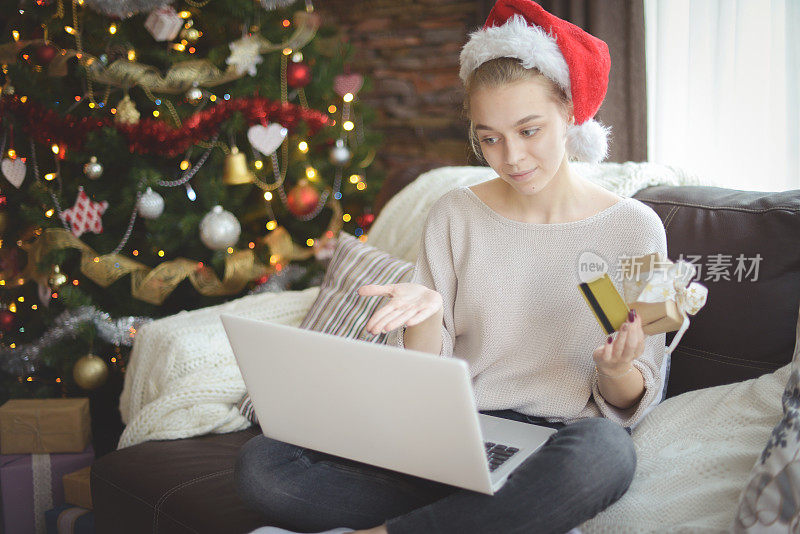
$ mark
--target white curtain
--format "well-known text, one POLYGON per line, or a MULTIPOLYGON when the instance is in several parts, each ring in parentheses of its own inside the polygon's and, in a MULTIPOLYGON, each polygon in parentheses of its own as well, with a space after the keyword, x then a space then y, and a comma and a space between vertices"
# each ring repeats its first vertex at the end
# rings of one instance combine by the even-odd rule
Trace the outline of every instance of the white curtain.
POLYGON ((720 186, 746 190, 779 191, 800 188, 800 0, 645 0, 648 118, 648 152, 650 161, 683 167, 716 181, 720 186))

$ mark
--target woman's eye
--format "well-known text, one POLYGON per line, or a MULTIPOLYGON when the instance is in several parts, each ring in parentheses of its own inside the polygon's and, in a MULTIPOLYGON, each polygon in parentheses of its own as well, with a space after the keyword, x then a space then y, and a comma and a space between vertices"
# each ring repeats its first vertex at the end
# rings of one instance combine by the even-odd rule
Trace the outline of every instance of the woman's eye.
POLYGON ((537 128, 534 128, 530 129, 526 129, 521 132, 524 137, 530 137, 536 133, 539 129, 537 128))
POLYGON ((497 142, 497 138, 494 138, 491 137, 482 139, 481 140, 480 142, 485 144, 492 145, 496 143, 497 142))

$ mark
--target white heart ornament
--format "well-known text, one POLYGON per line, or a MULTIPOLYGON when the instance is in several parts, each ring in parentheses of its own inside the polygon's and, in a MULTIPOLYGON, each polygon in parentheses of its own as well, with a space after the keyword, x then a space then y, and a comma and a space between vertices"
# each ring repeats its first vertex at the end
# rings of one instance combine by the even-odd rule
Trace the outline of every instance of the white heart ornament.
POLYGON ((17 188, 21 186, 25 178, 26 172, 26 166, 24 162, 21 158, 17 158, 13 159, 5 158, 0 165, 3 175, 7 178, 9 182, 17 188))
POLYGON ((343 74, 341 75, 337 75, 334 79, 334 91, 340 96, 342 97, 349 92, 355 96, 362 87, 364 80, 362 75, 358 74, 343 74))
POLYGON ((288 134, 288 130, 284 127, 277 123, 273 123, 268 126, 255 125, 249 128, 247 134, 248 140, 252 146, 264 155, 269 155, 275 152, 282 143, 288 134))

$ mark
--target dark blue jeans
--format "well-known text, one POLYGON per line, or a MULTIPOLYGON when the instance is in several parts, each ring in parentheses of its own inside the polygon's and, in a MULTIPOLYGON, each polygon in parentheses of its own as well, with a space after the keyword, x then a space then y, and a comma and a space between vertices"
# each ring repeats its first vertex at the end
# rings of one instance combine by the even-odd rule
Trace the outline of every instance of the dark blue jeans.
MULTIPOLYGON (((566 426, 554 424, 558 430, 539 451, 530 457, 510 475, 504 486, 493 496, 470 491, 280 442, 261 435, 253 438, 242 447, 235 468, 236 489, 248 505, 264 514, 269 524, 303 532, 314 532, 339 527, 358 529, 372 528, 385 523, 390 534, 449 533, 562 533, 578 526, 615 502, 625 493, 634 475, 636 458, 633 442, 624 428, 604 418, 590 418, 566 426)), ((533 423, 527 416, 508 410, 484 413, 533 423)))

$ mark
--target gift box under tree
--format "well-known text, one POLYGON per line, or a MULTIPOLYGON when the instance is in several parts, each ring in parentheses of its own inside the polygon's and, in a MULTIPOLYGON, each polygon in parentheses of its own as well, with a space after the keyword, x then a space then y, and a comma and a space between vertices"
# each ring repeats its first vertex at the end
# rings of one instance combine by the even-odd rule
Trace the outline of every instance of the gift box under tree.
POLYGON ((63 476, 92 464, 95 456, 93 447, 90 445, 81 453, 0 455, 0 509, 2 513, 2 532, 9 534, 45 534, 45 512, 57 505, 64 503, 63 476))
POLYGON ((63 504, 53 508, 45 513, 46 530, 47 534, 94 534, 95 530, 94 521, 94 513, 89 510, 67 504, 63 504))
POLYGON ((72 398, 68 399, 11 399, 0 407, 0 454, 10 454, 78 453, 86 449, 91 437, 89 403, 88 398, 72 398))
POLYGON ((91 494, 91 466, 87 466, 77 471, 63 475, 64 498, 65 503, 89 510, 93 509, 91 494))

